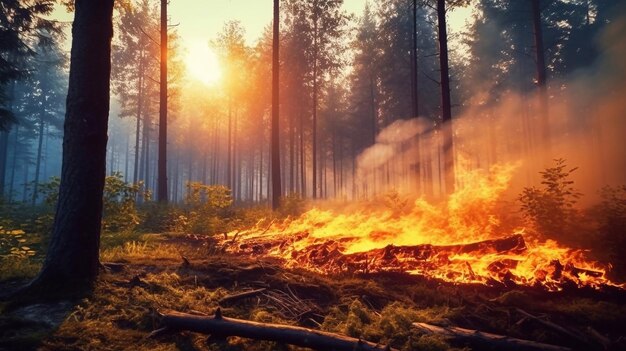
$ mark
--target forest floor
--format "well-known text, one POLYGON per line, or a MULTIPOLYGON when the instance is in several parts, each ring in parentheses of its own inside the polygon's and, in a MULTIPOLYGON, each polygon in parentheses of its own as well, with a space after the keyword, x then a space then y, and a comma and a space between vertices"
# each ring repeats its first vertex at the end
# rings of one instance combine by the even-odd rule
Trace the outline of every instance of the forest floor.
MULTIPOLYGON (((574 289, 553 293, 530 288, 501 290, 475 285, 455 285, 413 276, 394 274, 325 276, 302 270, 284 268, 274 259, 244 257, 221 253, 210 237, 167 234, 130 234, 122 237, 103 237, 102 261, 124 263, 121 269, 108 270, 101 274, 91 296, 79 300, 17 306, 9 301, 0 304, 0 350, 249 350, 305 350, 269 342, 232 337, 225 341, 211 341, 205 335, 189 332, 178 332, 149 337, 150 332, 160 327, 156 310, 172 310, 212 315, 220 305, 224 316, 258 321, 296 325, 348 335, 406 350, 449 350, 455 348, 439 337, 420 335, 411 323, 418 322, 462 327, 583 350, 626 349, 626 295, 620 292, 600 292, 587 289, 574 289), (252 297, 228 303, 219 300, 236 293, 265 287, 263 292, 252 297)), ((9 292, 28 280, 15 278, 0 282, 0 292, 9 292)))

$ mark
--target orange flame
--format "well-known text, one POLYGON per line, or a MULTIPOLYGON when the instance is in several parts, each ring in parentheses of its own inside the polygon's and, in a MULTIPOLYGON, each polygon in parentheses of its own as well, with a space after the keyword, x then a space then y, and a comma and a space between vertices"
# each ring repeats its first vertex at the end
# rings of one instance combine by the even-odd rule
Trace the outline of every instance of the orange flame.
POLYGON ((380 200, 387 206, 364 205, 353 211, 338 211, 313 208, 299 217, 268 225, 262 221, 246 232, 230 233, 229 237, 236 236, 239 245, 229 245, 228 251, 268 255, 284 259, 287 266, 305 268, 324 273, 398 271, 459 283, 479 283, 491 285, 540 285, 549 290, 559 290, 568 282, 581 286, 598 287, 602 285, 614 285, 605 277, 606 269, 596 262, 585 259, 582 251, 561 246, 556 242, 526 235, 522 229, 511 235, 504 235, 498 231, 500 220, 496 214, 501 195, 507 188, 516 165, 493 166, 488 173, 478 171, 464 172, 458 178, 461 187, 446 202, 436 205, 420 198, 410 204, 394 194, 380 200))

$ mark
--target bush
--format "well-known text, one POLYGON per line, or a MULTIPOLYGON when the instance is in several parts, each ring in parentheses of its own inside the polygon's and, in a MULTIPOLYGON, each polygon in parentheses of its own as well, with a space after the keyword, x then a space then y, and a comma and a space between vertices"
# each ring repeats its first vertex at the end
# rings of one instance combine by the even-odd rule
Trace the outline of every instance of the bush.
POLYGON ((219 231, 222 232, 228 230, 228 220, 232 215, 230 208, 233 202, 230 189, 221 185, 206 185, 199 182, 189 182, 185 185, 187 189, 184 210, 176 214, 172 224, 171 230, 178 232, 190 232, 202 234, 213 234, 219 231))
POLYGON ((581 195, 573 186, 574 182, 569 179, 570 175, 578 168, 567 169, 564 159, 556 159, 554 167, 551 167, 540 173, 542 178, 542 188, 532 187, 526 187, 520 195, 519 200, 522 204, 521 209, 525 218, 530 221, 534 228, 543 234, 552 237, 557 237, 567 232, 571 227, 577 214, 574 207, 581 195))
MULTIPOLYGON (((126 183, 120 173, 115 173, 105 178, 105 183, 103 195, 103 216, 102 223, 104 231, 128 231, 134 229, 139 222, 139 215, 135 205, 137 196, 145 196, 149 194, 142 190, 143 186, 142 181, 136 184, 126 183)), ((58 196, 60 181, 59 177, 53 177, 47 182, 41 183, 39 186, 40 192, 43 197, 44 201, 34 209, 34 213, 38 214, 33 223, 32 232, 45 233, 49 232, 52 227, 55 207, 58 200, 58 196)))
POLYGON ((139 223, 139 215, 136 208, 136 199, 142 192, 143 183, 141 182, 134 184, 124 182, 121 173, 114 173, 113 175, 106 177, 103 198, 103 229, 107 231, 129 231, 134 229, 139 223))

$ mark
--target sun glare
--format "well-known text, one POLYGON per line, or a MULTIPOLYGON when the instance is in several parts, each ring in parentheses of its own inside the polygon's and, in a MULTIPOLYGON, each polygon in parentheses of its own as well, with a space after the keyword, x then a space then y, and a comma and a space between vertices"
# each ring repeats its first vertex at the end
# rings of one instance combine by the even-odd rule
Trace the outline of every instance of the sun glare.
POLYGON ((221 76, 219 61, 217 55, 210 49, 206 43, 196 44, 189 47, 187 56, 185 61, 189 75, 207 85, 211 85, 217 83, 221 76))

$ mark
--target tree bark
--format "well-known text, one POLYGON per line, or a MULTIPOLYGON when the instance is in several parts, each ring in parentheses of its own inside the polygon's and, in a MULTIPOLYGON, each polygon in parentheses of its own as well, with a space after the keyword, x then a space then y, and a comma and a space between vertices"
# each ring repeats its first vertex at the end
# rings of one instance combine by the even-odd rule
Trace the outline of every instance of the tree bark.
POLYGON ((15 135, 13 145, 13 149, 12 162, 10 179, 9 184, 9 191, 8 198, 9 202, 13 203, 13 198, 15 179, 16 165, 18 153, 19 133, 19 123, 15 128, 15 135))
POLYGON ((99 249, 102 209, 102 199, 106 168, 107 127, 109 110, 111 57, 112 21, 113 0, 90 1, 86 0, 75 0, 75 15, 72 32, 73 38, 71 54, 70 72, 63 144, 63 158, 59 196, 50 244, 42 270, 27 288, 34 292, 49 292, 52 286, 55 292, 78 290, 91 286, 99 270, 99 249))
POLYGON ((455 188, 454 154, 453 147, 453 139, 452 122, 450 88, 448 53, 446 19, 446 15, 445 0, 437 0, 438 31, 441 91, 442 124, 443 140, 444 166, 443 168, 445 180, 445 188, 447 193, 450 194, 454 192, 455 188))
POLYGON ((6 168, 8 151, 8 147, 9 131, 5 131, 1 130, 0 133, 0 197, 4 196, 5 181, 6 175, 6 168))
POLYGON ((137 112, 136 110, 136 124, 135 147, 134 167, 133 172, 133 182, 135 185, 138 181, 139 161, 140 144, 139 146, 140 140, 141 116, 143 100, 143 76, 144 72, 143 61, 143 50, 141 50, 140 55, 138 85, 137 112))
MULTIPOLYGON (((412 73, 412 100, 413 118, 419 118, 418 91, 418 72, 417 39, 417 0, 413 0, 412 13, 413 30, 412 31, 412 49, 411 53, 412 73)), ((417 190, 418 194, 422 194, 421 179, 422 178, 421 171, 422 164, 421 159, 420 135, 417 135, 415 139, 416 155, 416 163, 415 167, 417 190)))
POLYGON ((167 165, 166 161, 167 149, 167 98, 168 91, 167 82, 168 39, 167 34, 167 0, 161 0, 161 14, 160 25, 161 29, 160 52, 160 99, 159 122, 158 164, 157 187, 157 198, 160 203, 168 203, 167 177, 167 165))
MULTIPOLYGON (((38 146, 37 151, 35 173, 34 178, 32 199, 31 200, 31 204, 33 207, 36 203, 38 196, 38 187, 41 164, 43 145, 44 123, 44 111, 40 111, 40 115, 38 135, 38 146)), ((45 104, 40 108, 45 109, 45 104)))
POLYGON ((314 5, 313 14, 314 28, 313 69, 313 115, 312 138, 312 198, 317 199, 317 122, 318 86, 317 82, 318 64, 318 28, 317 3, 315 0, 314 5))
POLYGON ((276 210, 280 206, 281 186, 281 179, 279 131, 279 7, 279 0, 274 0, 273 17, 273 46, 272 69, 272 103, 271 152, 272 202, 272 209, 276 210))

